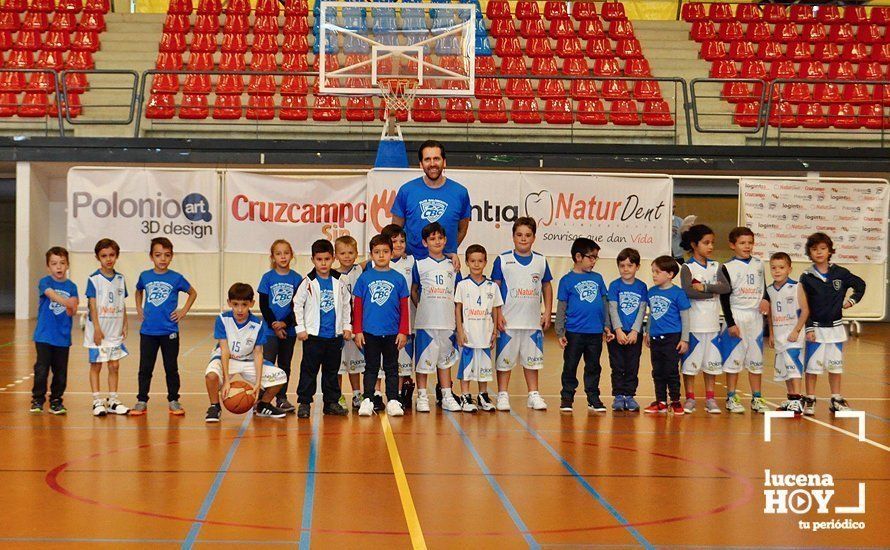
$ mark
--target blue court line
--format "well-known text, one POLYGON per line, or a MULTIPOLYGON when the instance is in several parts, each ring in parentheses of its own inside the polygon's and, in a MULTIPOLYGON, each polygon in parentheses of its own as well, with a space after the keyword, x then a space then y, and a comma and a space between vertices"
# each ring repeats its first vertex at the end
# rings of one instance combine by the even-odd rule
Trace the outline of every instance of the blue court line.
POLYGON ((310 549, 312 520, 314 505, 316 478, 317 457, 319 436, 318 424, 320 415, 318 405, 312 419, 312 434, 310 440, 310 444, 307 469, 307 476, 304 493, 302 512, 302 518, 300 532, 299 546, 300 550, 306 550, 310 549))
POLYGON ((196 517, 196 520, 192 525, 185 539, 182 544, 181 548, 186 549, 190 549, 193 547, 205 520, 213 503, 224 478, 231 464, 245 432, 250 423, 253 414, 252 411, 247 413, 234 439, 231 444, 227 454, 220 467, 209 490, 208 491, 196 517))
POLYGON ((466 433, 455 419, 453 414, 445 411, 445 415, 457 431, 465 445, 468 449, 488 482, 498 497, 517 528, 519 530, 529 547, 536 550, 541 548, 541 546, 530 532, 512 503, 500 486, 496 479, 492 475, 485 462, 479 454, 466 433))
POLYGON ((515 412, 511 411, 513 418, 523 426, 529 434, 533 436, 577 481, 586 491, 590 494, 636 539, 642 546, 648 550, 654 550, 655 548, 635 527, 631 526, 627 520, 608 501, 563 457, 545 440, 519 416, 515 412))

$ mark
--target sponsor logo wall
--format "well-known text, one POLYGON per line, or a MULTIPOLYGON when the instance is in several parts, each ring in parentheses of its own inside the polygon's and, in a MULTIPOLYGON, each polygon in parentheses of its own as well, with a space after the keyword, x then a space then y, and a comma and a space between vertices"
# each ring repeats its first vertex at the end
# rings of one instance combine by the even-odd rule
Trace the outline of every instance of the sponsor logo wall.
POLYGON ((68 172, 67 212, 68 249, 74 252, 93 252, 95 243, 101 238, 110 237, 117 241, 124 252, 146 252, 153 237, 166 237, 174 241, 177 252, 215 252, 219 251, 218 228, 218 178, 216 170, 185 170, 181 171, 134 169, 104 169, 74 168, 68 172))
POLYGON ((796 261, 807 261, 805 243, 808 236, 817 231, 825 232, 833 239, 837 252, 832 258, 839 263, 881 264, 886 260, 888 209, 890 202, 888 185, 875 182, 817 182, 766 180, 742 178, 740 182, 740 200, 744 219, 740 222, 752 229, 757 236, 757 245, 753 253, 762 259, 767 259, 775 251, 785 251, 796 261))

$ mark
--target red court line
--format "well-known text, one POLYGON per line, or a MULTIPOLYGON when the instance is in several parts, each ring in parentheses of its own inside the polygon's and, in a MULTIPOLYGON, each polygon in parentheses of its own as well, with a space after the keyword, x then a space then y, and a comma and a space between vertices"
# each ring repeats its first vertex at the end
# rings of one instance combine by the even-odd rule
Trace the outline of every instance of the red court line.
MULTIPOLYGON (((72 466, 106 456, 155 447, 178 445, 199 440, 171 441, 154 444, 147 444, 97 453, 65 462, 48 471, 44 480, 52 490, 71 499, 102 508, 141 516, 174 521, 282 532, 297 533, 301 530, 290 527, 200 519, 131 508, 101 501, 78 494, 66 488, 60 481, 60 476, 72 466)), ((683 457, 652 451, 642 451, 638 448, 609 445, 609 449, 628 452, 645 452, 654 456, 683 462, 703 467, 724 474, 743 485, 744 491, 741 497, 728 503, 697 513, 623 524, 609 524, 584 527, 530 530, 529 533, 542 535, 606 530, 619 528, 656 525, 692 520, 714 515, 743 506, 754 496, 754 484, 742 475, 725 468, 683 457)), ((359 535, 408 536, 408 530, 362 530, 315 528, 311 529, 313 533, 359 535)), ((512 536, 515 531, 447 532, 424 532, 430 536, 512 536)), ((252 435, 242 439, 256 439, 270 437, 287 437, 290 433, 252 435)), ((599 447, 597 443, 562 440, 563 443, 576 444, 599 447)), ((344 435, 341 431, 322 434, 329 437, 344 435)), ((309 433, 298 433, 297 436, 309 436, 309 433)))

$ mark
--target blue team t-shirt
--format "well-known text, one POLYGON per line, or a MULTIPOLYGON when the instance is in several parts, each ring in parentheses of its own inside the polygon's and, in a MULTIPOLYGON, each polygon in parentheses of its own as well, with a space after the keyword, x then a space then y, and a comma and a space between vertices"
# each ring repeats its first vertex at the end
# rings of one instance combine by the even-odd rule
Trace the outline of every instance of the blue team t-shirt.
POLYGON ((648 297, 648 290, 646 285, 640 279, 635 279, 633 283, 627 284, 619 277, 610 284, 608 291, 608 300, 613 303, 617 303, 619 316, 623 331, 630 332, 637 317, 640 307, 645 307, 648 297))
POLYGON ((318 336, 324 338, 334 338, 336 335, 336 317, 333 286, 332 281, 330 277, 324 278, 319 276, 315 278, 319 285, 320 293, 319 305, 320 309, 320 323, 318 336))
POLYGON ((409 291, 403 275, 392 269, 381 271, 371 268, 362 273, 357 280, 353 289, 353 295, 362 300, 363 316, 362 320, 363 332, 378 336, 384 336, 395 335, 399 333, 400 318, 400 300, 408 297, 409 291))
POLYGON ((51 289, 64 298, 77 297, 78 293, 76 285, 69 280, 59 281, 48 275, 38 281, 39 300, 38 305, 37 323, 33 337, 34 341, 60 347, 71 347, 71 339, 72 318, 67 315, 66 308, 62 305, 54 302, 44 295, 47 289, 51 289))
MULTIPOLYGON (((269 298, 269 306, 277 321, 283 321, 293 310, 293 299, 296 289, 302 280, 302 276, 292 270, 283 276, 272 269, 263 275, 257 289, 258 294, 267 294, 269 298)), ((267 337, 275 336, 271 326, 266 326, 267 337)), ((288 328, 288 335, 293 337, 296 333, 294 326, 288 328)))
POLYGON ((392 214, 405 220, 405 229, 407 236, 407 252, 419 260, 428 256, 428 252, 422 241, 422 231, 425 226, 433 222, 439 222, 445 230, 447 239, 444 253, 457 253, 457 235, 458 221, 471 217, 471 204, 468 191, 464 186, 448 178, 441 187, 434 189, 427 186, 422 177, 404 183, 398 191, 391 210, 392 214))
POLYGON ((598 334, 604 331, 605 323, 603 302, 605 298, 606 288, 605 282, 600 274, 595 272, 577 273, 571 270, 559 280, 557 300, 567 302, 566 317, 566 330, 573 333, 598 334))
POLYGON ((170 319, 170 315, 177 309, 179 292, 188 293, 191 287, 188 281, 180 273, 170 270, 160 274, 156 273, 152 268, 141 273, 136 285, 136 289, 144 292, 144 318, 140 330, 141 334, 152 336, 164 336, 179 332, 178 323, 170 319))
POLYGON ((666 290, 656 286, 650 287, 648 291, 648 302, 650 310, 649 321, 650 336, 659 336, 665 334, 682 333, 681 311, 689 309, 691 305, 685 292, 674 284, 670 287, 666 290))

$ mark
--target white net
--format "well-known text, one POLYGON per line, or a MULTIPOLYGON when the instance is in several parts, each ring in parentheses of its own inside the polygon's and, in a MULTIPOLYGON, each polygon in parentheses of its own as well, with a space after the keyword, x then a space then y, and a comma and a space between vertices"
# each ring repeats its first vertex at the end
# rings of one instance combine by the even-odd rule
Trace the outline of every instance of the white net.
POLYGON ((408 111, 417 93, 419 82, 418 78, 399 76, 401 77, 378 77, 378 85, 385 103, 387 114, 389 116, 393 116, 399 111, 408 111))

